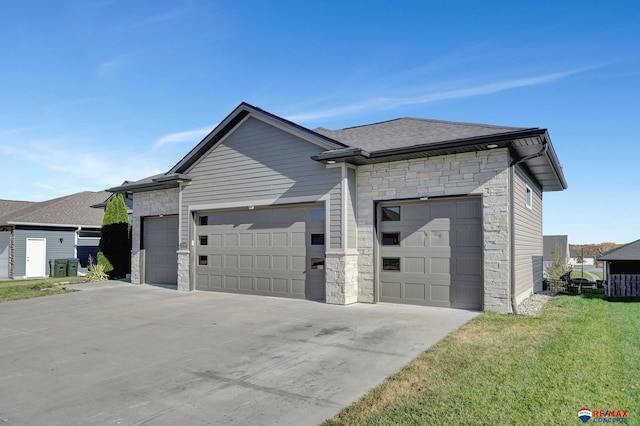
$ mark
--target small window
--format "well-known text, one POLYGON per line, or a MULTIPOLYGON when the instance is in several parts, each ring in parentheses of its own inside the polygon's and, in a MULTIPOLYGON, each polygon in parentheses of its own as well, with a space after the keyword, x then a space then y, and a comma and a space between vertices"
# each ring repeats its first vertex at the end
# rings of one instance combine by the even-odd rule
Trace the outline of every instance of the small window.
POLYGON ((325 259, 323 258, 311 258, 311 269, 314 270, 324 270, 325 268, 325 259))
POLYGON ((383 233, 382 236, 382 245, 387 246, 399 246, 400 244, 400 235, 399 231, 394 233, 383 233))
POLYGON ((78 231, 78 237, 83 238, 100 238, 101 236, 101 231, 99 230, 82 230, 78 231))
POLYGON ((392 206, 388 207, 382 207, 382 221, 399 221, 400 219, 400 206, 392 206))
POLYGON ((311 220, 314 221, 324 221, 325 219, 325 211, 322 207, 322 209, 312 209, 311 212, 311 220))
POLYGON ((382 260, 383 266, 382 264, 382 269, 385 271, 400 271, 400 258, 383 258, 382 260))
POLYGON ((199 243, 201 246, 205 246, 208 245, 208 236, 204 235, 206 236, 199 236, 199 243))
POLYGON ((199 216, 199 225, 208 225, 208 216, 199 216))
POLYGON ((202 255, 198 256, 198 265, 203 266, 209 265, 208 264, 208 256, 206 255, 202 255))
POLYGON ((532 191, 530 187, 526 186, 525 199, 525 204, 527 208, 532 209, 532 191))
POLYGON ((325 245, 325 235, 322 233, 318 233, 320 234, 311 234, 311 245, 325 245))

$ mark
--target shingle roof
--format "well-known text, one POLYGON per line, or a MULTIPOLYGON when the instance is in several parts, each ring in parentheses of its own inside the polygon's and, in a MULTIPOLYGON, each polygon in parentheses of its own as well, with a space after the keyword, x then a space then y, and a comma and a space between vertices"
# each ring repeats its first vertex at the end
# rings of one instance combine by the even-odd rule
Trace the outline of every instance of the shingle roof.
POLYGON ((640 260, 640 239, 632 242, 612 250, 596 258, 598 260, 612 261, 617 260, 640 260))
POLYGON ((382 150, 432 144, 456 140, 501 134, 526 129, 522 128, 435 120, 414 118, 399 118, 393 120, 337 130, 330 130, 322 127, 312 130, 315 132, 353 147, 361 148, 371 152, 382 150))
POLYGON ((20 210, 33 204, 36 202, 21 201, 5 200, 0 200, 0 217, 2 217, 16 211, 20 210))
MULTIPOLYGON (((15 224, 48 224, 60 226, 64 225, 69 226, 90 226, 101 227, 104 210, 93 208, 89 206, 104 202, 111 194, 105 191, 95 192, 84 191, 79 193, 42 202, 22 202, 26 204, 20 209, 14 210, 0 216, 0 225, 15 224)), ((0 201, 1 206, 5 201, 0 201)))

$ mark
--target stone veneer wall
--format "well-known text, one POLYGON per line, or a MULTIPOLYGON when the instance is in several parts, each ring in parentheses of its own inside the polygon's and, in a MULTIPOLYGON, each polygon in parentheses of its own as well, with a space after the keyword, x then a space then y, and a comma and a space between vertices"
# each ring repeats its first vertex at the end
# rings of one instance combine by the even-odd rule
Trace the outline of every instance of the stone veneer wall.
POLYGON ((132 250, 131 269, 131 283, 140 284, 142 277, 142 263, 140 247, 141 235, 141 218, 146 216, 175 215, 179 213, 179 197, 178 188, 134 193, 133 198, 132 250))
POLYGON ((484 309, 505 313, 510 312, 509 293, 510 274, 509 201, 509 165, 510 157, 506 149, 484 151, 360 166, 357 171, 358 239, 359 260, 358 281, 358 302, 374 302, 374 201, 418 198, 423 197, 473 194, 482 195, 483 222, 484 280, 484 309))
POLYGON ((358 254, 339 254, 327 253, 325 261, 326 303, 333 304, 352 304, 358 301, 358 254))

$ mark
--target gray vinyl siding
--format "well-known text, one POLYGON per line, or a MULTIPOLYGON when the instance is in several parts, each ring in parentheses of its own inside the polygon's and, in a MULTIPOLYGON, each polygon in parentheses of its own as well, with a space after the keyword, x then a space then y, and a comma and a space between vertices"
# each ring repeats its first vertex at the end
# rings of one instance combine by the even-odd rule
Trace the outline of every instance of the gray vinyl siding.
POLYGON ((347 212, 346 216, 347 230, 347 249, 357 249, 357 233, 356 210, 356 170, 351 168, 347 168, 347 187, 348 191, 346 199, 346 206, 347 212))
POLYGON ((515 269, 514 273, 516 293, 516 298, 524 297, 532 291, 542 291, 543 266, 542 206, 542 193, 538 185, 522 170, 521 166, 517 166, 514 175, 514 251, 515 269), (527 208, 525 201, 527 185, 532 191, 532 209, 527 208))
POLYGON ((49 259, 65 259, 75 257, 75 228, 69 228, 51 229, 35 228, 15 229, 15 250, 14 273, 14 277, 21 277, 25 276, 26 270, 26 244, 27 238, 46 238, 46 274, 50 274, 49 259), (64 238, 61 244, 60 238, 64 238))
POLYGON ((329 239, 333 248, 336 236, 340 242, 340 212, 336 215, 334 209, 340 209, 340 168, 327 168, 323 164, 313 161, 310 157, 323 151, 324 149, 255 118, 251 117, 240 125, 190 169, 187 173, 192 179, 184 188, 182 193, 183 211, 181 227, 183 240, 188 241, 188 206, 208 205, 213 206, 218 203, 246 202, 249 206, 252 200, 278 199, 313 196, 318 199, 330 193, 330 210, 328 216, 331 232, 329 239))

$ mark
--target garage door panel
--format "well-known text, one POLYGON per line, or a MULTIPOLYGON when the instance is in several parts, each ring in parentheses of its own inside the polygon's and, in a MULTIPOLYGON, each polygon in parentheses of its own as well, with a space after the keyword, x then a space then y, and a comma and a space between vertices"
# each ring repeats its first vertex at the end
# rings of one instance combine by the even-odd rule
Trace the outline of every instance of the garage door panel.
POLYGON ((163 217, 148 217, 143 219, 143 229, 142 242, 145 253, 144 258, 145 282, 151 284, 177 284, 177 260, 178 238, 178 220, 177 216, 167 216, 163 217))
POLYGON ((379 288, 381 301, 449 307, 459 307, 480 309, 482 305, 482 247, 481 204, 479 198, 459 198, 461 199, 433 200, 421 202, 385 202, 383 206, 400 206, 400 213, 393 216, 388 215, 379 222, 380 242, 379 258, 380 270, 379 288), (400 258, 400 270, 391 270, 393 265, 388 260, 400 258), (393 245, 393 232, 400 233, 400 245, 393 245))
POLYGON ((427 285, 423 283, 414 283, 408 282, 404 284, 404 298, 424 302, 426 297, 427 289, 427 285))
POLYGON ((325 234, 325 221, 311 220, 311 209, 322 206, 296 206, 288 208, 267 208, 243 211, 207 212, 198 216, 207 215, 207 225, 196 225, 197 236, 208 235, 213 242, 213 235, 219 234, 224 243, 223 248, 214 244, 198 245, 197 250, 198 256, 222 256, 224 262, 220 265, 216 264, 213 270, 207 269, 208 273, 220 273, 228 277, 236 277, 235 282, 228 278, 222 291, 227 291, 299 298, 324 299, 324 270, 321 268, 310 270, 310 256, 324 260, 325 245, 311 245, 311 233, 325 234))

